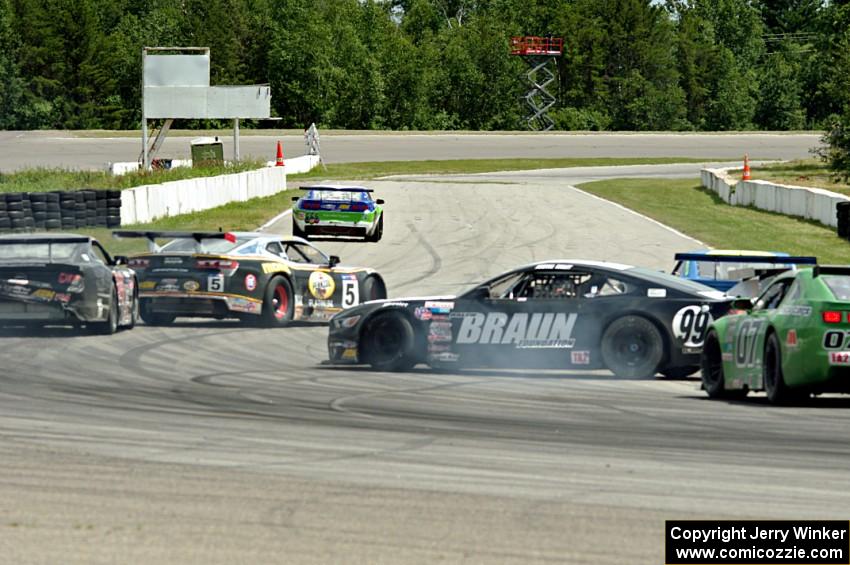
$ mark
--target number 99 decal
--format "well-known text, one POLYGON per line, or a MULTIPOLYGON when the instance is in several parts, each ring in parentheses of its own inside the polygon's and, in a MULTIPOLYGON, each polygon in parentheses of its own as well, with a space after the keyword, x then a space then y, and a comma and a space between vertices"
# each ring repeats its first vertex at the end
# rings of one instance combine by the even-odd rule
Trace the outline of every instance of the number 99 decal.
POLYGON ((712 317, 707 307, 693 305, 681 309, 674 315, 672 326, 673 333, 675 337, 684 341, 684 345, 688 347, 696 347, 701 346, 705 338, 708 327, 712 321, 712 317))

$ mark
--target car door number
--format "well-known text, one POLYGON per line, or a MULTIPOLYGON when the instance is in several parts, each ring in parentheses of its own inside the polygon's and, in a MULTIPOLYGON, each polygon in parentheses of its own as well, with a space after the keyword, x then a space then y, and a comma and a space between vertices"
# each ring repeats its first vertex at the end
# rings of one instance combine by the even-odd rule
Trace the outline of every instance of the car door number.
POLYGON ((218 274, 216 275, 212 275, 208 277, 208 292, 224 292, 224 274, 218 274))
POLYGON ((357 280, 343 279, 342 283, 342 307, 345 308, 351 307, 359 303, 359 286, 357 280))
POLYGON ((837 350, 850 349, 850 331, 834 330, 825 332, 823 340, 823 348, 829 350, 837 350))
POLYGON ((757 338, 760 330, 764 323, 762 320, 746 320, 739 325, 735 344, 735 358, 736 366, 741 367, 752 367, 756 366, 756 350, 757 338))
POLYGON ((673 331, 675 336, 683 340, 685 345, 691 347, 696 347, 701 346, 705 338, 706 332, 712 320, 710 312, 706 309, 705 310, 700 306, 694 305, 683 308, 676 313, 673 320, 673 331))

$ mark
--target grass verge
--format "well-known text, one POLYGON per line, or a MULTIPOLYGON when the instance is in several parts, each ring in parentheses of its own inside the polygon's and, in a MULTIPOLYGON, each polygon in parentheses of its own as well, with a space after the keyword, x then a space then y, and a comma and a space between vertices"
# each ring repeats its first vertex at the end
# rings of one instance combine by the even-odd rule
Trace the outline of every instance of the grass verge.
POLYGON ((195 167, 182 167, 166 170, 156 170, 149 172, 133 172, 120 176, 113 176, 105 171, 71 171, 60 169, 32 169, 6 174, 0 174, 0 193, 11 192, 40 192, 57 190, 96 189, 123 189, 150 184, 157 184, 170 181, 237 173, 256 169, 266 165, 258 161, 243 161, 229 165, 214 165, 195 167))
POLYGON ((794 255, 815 255, 821 263, 844 264, 850 262, 850 242, 838 238, 834 230, 815 222, 745 207, 729 206, 713 193, 701 187, 698 179, 620 179, 587 183, 578 186, 583 190, 620 204, 663 223, 716 248, 785 251, 794 255))
POLYGON ((535 159, 526 158, 506 159, 442 160, 370 162, 329 164, 324 168, 320 166, 307 173, 288 176, 288 180, 295 181, 318 179, 335 179, 358 180, 394 175, 439 174, 468 174, 504 171, 601 166, 662 164, 685 163, 705 163, 706 159, 678 157, 666 157, 664 158, 557 158, 535 159))
MULTIPOLYGON (((224 230, 235 231, 252 231, 272 218, 291 207, 291 197, 300 194, 299 190, 288 190, 268 197, 257 198, 242 202, 235 202, 208 210, 165 218, 149 223, 123 226, 119 229, 134 230, 212 231, 224 230)), ((90 235, 96 238, 113 254, 127 254, 144 251, 148 248, 145 239, 116 239, 111 236, 113 229, 101 228, 81 228, 73 231, 77 233, 90 235)))
POLYGON ((836 179, 826 165, 819 160, 810 159, 806 160, 797 160, 759 167, 753 167, 751 171, 753 180, 764 180, 781 184, 819 188, 850 195, 850 185, 836 179))

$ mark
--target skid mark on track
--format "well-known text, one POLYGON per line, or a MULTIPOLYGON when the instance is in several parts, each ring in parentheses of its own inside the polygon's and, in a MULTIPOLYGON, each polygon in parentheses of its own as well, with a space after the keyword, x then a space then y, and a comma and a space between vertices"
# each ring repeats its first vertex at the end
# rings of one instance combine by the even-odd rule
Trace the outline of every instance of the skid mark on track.
POLYGON ((441 269, 442 265, 442 259, 440 255, 436 250, 416 227, 411 221, 407 225, 412 233, 420 244, 426 251, 430 258, 430 266, 426 269, 425 273, 396 284, 395 288, 408 286, 414 283, 418 283, 426 279, 431 277, 441 269))

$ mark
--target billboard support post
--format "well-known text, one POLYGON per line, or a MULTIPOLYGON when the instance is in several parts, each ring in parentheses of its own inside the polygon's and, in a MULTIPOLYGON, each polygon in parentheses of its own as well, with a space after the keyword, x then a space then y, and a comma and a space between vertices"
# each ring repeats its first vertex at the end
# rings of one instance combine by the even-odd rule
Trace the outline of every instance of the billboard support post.
POLYGON ((210 86, 210 49, 206 47, 143 47, 142 52, 142 141, 143 145, 140 163, 144 170, 148 170, 174 119, 233 119, 234 139, 234 160, 240 160, 239 119, 268 119, 270 115, 270 103, 271 95, 269 85, 226 86, 210 86), (148 122, 152 119, 165 119, 165 125, 160 129, 152 146, 149 139, 148 122))

